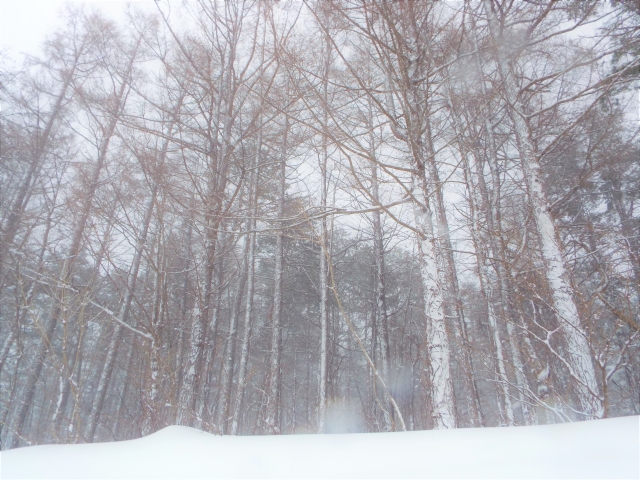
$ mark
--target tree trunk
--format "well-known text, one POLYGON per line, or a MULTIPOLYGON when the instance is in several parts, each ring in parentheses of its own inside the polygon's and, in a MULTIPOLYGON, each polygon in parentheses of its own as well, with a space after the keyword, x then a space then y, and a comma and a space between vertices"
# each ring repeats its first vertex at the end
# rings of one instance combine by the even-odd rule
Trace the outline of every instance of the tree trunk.
POLYGON ((484 0, 484 9, 488 19, 491 35, 497 47, 496 60, 505 98, 506 109, 514 128, 514 133, 527 189, 528 198, 532 208, 536 226, 540 238, 542 254, 545 264, 545 273, 552 295, 554 309, 566 343, 566 364, 572 377, 580 408, 585 418, 590 419, 601 418, 603 414, 603 400, 594 367, 588 339, 582 325, 568 271, 561 247, 561 242, 551 212, 551 206, 542 183, 540 167, 530 129, 527 123, 526 108, 522 103, 517 85, 517 79, 510 66, 502 43, 496 16, 489 0, 484 0))
POLYGON ((287 142, 288 138, 289 122, 288 116, 284 115, 284 127, 281 147, 278 177, 279 186, 277 211, 278 227, 276 239, 273 304, 271 332, 271 348, 269 360, 268 385, 266 404, 265 422, 268 428, 276 434, 281 434, 280 427, 279 409, 281 392, 279 390, 281 378, 281 328, 283 320, 283 287, 284 221, 284 215, 286 184, 287 142))
MULTIPOLYGON (((241 271, 239 275, 235 298, 230 316, 230 320, 229 329, 223 368, 223 383, 219 410, 218 425, 222 434, 228 434, 230 429, 231 399, 232 386, 235 373, 237 342, 238 323, 248 275, 249 233, 244 238, 243 259, 240 267, 241 271)), ((247 204, 251 211, 251 198, 253 190, 253 180, 250 180, 247 190, 248 194, 247 204)), ((249 218, 245 223, 245 228, 250 231, 251 225, 249 218)))
POLYGON ((247 255, 246 261, 247 267, 247 289, 242 342, 237 387, 234 410, 231 419, 231 426, 228 432, 232 435, 237 435, 242 411, 245 391, 251 334, 255 283, 255 257, 257 201, 257 188, 259 181, 259 177, 260 151, 262 147, 261 140, 258 144, 256 155, 256 163, 251 173, 250 188, 250 206, 248 213, 247 225, 248 229, 247 240, 248 248, 246 249, 247 255))
MULTIPOLYGON (((115 106, 101 142, 96 163, 94 166, 88 188, 83 197, 83 204, 79 218, 76 224, 67 257, 63 264, 59 278, 63 290, 69 283, 74 271, 75 261, 80 253, 85 230, 99 183, 99 178, 106 159, 108 147, 119 119, 119 115, 124 105, 129 78, 135 57, 135 52, 131 57, 124 80, 120 86, 115 99, 115 106)), ((19 438, 25 425, 28 411, 32 404, 36 388, 44 363, 45 357, 49 350, 55 329, 63 311, 63 306, 57 301, 52 313, 46 324, 43 336, 35 349, 34 359, 21 396, 18 408, 13 417, 13 434, 9 442, 9 448, 17 446, 19 438)))
POLYGON ((436 242, 433 225, 433 214, 430 208, 426 179, 423 171, 419 171, 413 178, 414 183, 413 194, 415 199, 413 207, 416 226, 420 233, 417 238, 419 262, 423 289, 425 311, 427 326, 427 343, 428 347, 430 391, 434 426, 439 429, 456 428, 456 416, 453 389, 450 368, 450 348, 443 308, 443 298, 436 254, 436 242))
MULTIPOLYGON (((128 278, 126 294, 118 316, 119 322, 115 324, 107 350, 106 356, 100 370, 99 381, 91 402, 91 410, 85 430, 85 436, 88 441, 93 442, 107 392, 110 383, 117 355, 121 342, 124 328, 123 324, 128 324, 132 305, 134 298, 142 257, 147 243, 147 239, 156 201, 159 186, 156 182, 152 188, 151 195, 146 205, 142 225, 142 230, 136 242, 135 252, 128 278)), ((180 109, 182 96, 173 111, 172 117, 167 129, 167 137, 171 136, 175 123, 175 119, 180 109)), ((169 145, 168 138, 164 143, 159 158, 159 164, 163 166, 169 145)))
POLYGON ((461 348, 462 370, 463 382, 468 395, 468 404, 472 426, 478 427, 483 425, 483 417, 474 372, 473 360, 471 354, 471 346, 468 338, 466 323, 462 301, 460 295, 457 275, 443 194, 444 185, 440 178, 436 163, 429 117, 426 117, 428 154, 426 160, 430 180, 434 186, 434 190, 430 198, 433 199, 433 207, 435 212, 437 240, 436 244, 438 248, 437 257, 440 261, 442 272, 441 284, 443 288, 443 294, 445 315, 453 319, 453 327, 456 339, 461 348))
MULTIPOLYGON (((392 388, 390 353, 387 310, 384 273, 385 269, 383 236, 380 210, 375 210, 372 215, 373 232, 374 273, 375 283, 375 314, 373 320, 372 336, 373 352, 375 356, 375 346, 378 341, 378 325, 380 329, 380 345, 382 373, 385 380, 392 388)), ((391 431, 395 429, 392 406, 389 398, 385 395, 382 406, 383 414, 383 431, 391 431)), ((371 166, 371 176, 372 196, 375 202, 379 202, 378 167, 374 162, 371 166)), ((377 379, 373 377, 374 391, 377 400, 377 387, 375 383, 377 379)))

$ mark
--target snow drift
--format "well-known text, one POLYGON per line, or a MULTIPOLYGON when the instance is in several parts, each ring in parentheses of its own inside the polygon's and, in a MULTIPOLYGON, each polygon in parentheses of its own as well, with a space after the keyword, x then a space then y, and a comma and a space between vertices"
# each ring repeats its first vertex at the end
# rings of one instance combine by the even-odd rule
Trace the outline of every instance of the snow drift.
POLYGON ((569 424, 527 427, 469 429, 392 433, 239 437, 217 436, 186 427, 172 426, 144 438, 128 441, 98 444, 33 446, 2 452, 1 478, 321 478, 638 478, 640 474, 640 417, 634 416, 569 424))

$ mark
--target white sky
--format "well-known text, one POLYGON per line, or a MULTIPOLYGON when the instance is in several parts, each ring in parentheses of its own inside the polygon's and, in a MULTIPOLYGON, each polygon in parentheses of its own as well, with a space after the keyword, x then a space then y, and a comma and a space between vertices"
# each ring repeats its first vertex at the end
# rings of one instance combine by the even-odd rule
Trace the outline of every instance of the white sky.
POLYGON ((147 3, 149 7, 153 7, 153 0, 35 0, 0 0, 0 49, 7 50, 16 60, 20 53, 37 54, 39 47, 46 36, 62 25, 59 13, 67 3, 75 5, 83 4, 103 11, 106 16, 115 19, 123 19, 128 3, 133 4, 147 3))

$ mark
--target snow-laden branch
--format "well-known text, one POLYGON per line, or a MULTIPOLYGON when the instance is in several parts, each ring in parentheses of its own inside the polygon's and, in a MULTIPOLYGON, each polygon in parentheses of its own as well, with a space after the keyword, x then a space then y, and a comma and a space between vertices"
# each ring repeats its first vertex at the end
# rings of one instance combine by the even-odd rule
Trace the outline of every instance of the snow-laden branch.
MULTIPOLYGON (((88 298, 83 299, 90 304, 100 309, 109 316, 117 323, 140 336, 149 340, 153 338, 150 334, 139 330, 132 326, 122 321, 117 314, 112 311, 108 308, 88 298)), ((57 281, 53 283, 48 282, 42 279, 31 277, 27 275, 22 275, 26 278, 42 285, 54 288, 63 288, 71 291, 75 293, 81 293, 78 289, 70 285, 57 281)), ((23 271, 28 271, 36 274, 38 273, 28 268, 23 268, 23 271)))

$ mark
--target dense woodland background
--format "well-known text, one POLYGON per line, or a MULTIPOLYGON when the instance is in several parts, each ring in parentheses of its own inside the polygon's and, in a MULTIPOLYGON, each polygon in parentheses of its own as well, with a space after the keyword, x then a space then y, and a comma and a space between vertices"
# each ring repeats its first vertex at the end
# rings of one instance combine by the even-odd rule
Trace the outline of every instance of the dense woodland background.
POLYGON ((2 449, 39 443, 109 441, 136 437, 175 423, 226 434, 357 432, 536 424, 640 414, 640 154, 637 87, 640 70, 640 4, 636 1, 401 1, 363 0, 279 2, 263 0, 161 2, 152 13, 131 10, 129 23, 118 25, 87 9, 67 8, 65 28, 46 40, 40 56, 17 62, 0 52, 0 321, 0 417, 2 449))

